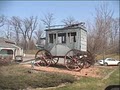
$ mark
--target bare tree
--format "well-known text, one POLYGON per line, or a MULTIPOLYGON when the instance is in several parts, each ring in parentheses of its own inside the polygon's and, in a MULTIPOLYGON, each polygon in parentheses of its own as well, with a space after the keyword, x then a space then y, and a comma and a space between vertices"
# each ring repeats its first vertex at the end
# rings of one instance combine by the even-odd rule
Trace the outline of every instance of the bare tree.
POLYGON ((108 46, 109 50, 109 53, 118 53, 119 51, 119 19, 117 18, 113 19, 112 20, 111 30, 109 34, 110 34, 110 39, 109 37, 110 42, 109 43, 109 48, 108 46))
POLYGON ((28 22, 30 25, 30 27, 27 33, 28 43, 28 49, 30 49, 31 44, 30 44, 32 41, 33 32, 36 30, 37 26, 37 17, 34 18, 33 16, 29 18, 29 22, 28 22))
POLYGON ((15 41, 18 46, 20 42, 20 30, 18 26, 18 23, 20 19, 17 17, 14 16, 10 19, 12 20, 8 20, 9 24, 13 27, 13 31, 15 35, 15 41))
POLYGON ((50 27, 52 24, 54 19, 53 14, 54 13, 49 13, 45 14, 43 19, 40 20, 44 23, 44 26, 45 24, 47 28, 50 29, 50 27))
POLYGON ((116 19, 112 19, 112 23, 111 28, 112 26, 111 30, 110 35, 110 44, 114 44, 114 42, 119 35, 119 21, 120 21, 117 17, 116 19))
POLYGON ((4 24, 5 20, 5 16, 4 15, 0 15, 0 26, 1 28, 4 24))
POLYGON ((62 21, 66 26, 78 23, 78 21, 76 21, 73 17, 69 16, 71 17, 67 17, 67 18, 62 20, 62 21))
POLYGON ((22 40, 25 42, 22 44, 24 49, 27 49, 27 43, 28 45, 27 36, 27 32, 29 31, 30 25, 28 18, 22 19, 18 17, 13 16, 11 19, 10 21, 9 19, 9 22, 12 26, 14 28, 16 40, 16 43, 18 46, 20 39, 20 33, 22 35, 23 39, 21 39, 22 40))
POLYGON ((12 39, 12 26, 11 28, 9 24, 8 23, 5 27, 4 31, 3 31, 5 34, 5 38, 10 39, 12 39))
POLYGON ((12 26, 14 29, 16 36, 16 41, 18 45, 20 40, 20 35, 22 35, 21 39, 22 37, 21 41, 22 39, 24 43, 22 44, 24 49, 30 49, 31 41, 33 44, 32 38, 33 34, 37 27, 37 17, 36 17, 30 16, 32 17, 22 19, 18 17, 12 17, 10 21, 9 19, 9 22, 12 26))
POLYGON ((39 29, 36 31, 35 32, 35 36, 34 37, 36 41, 36 44, 40 45, 41 43, 41 39, 43 35, 43 31, 39 25, 39 29))
POLYGON ((111 21, 113 13, 111 10, 109 10, 107 5, 105 4, 104 4, 99 7, 94 10, 96 10, 95 23, 92 28, 93 29, 93 33, 92 31, 91 35, 89 35, 88 46, 90 50, 91 48, 93 52, 96 53, 103 53, 103 59, 105 56, 105 52, 107 48, 108 44, 108 41, 109 33, 111 29, 112 19, 111 21), (91 43, 92 41, 92 45, 91 43))
POLYGON ((27 40, 27 32, 28 32, 30 28, 30 24, 28 18, 22 19, 21 19, 18 17, 17 16, 16 23, 17 25, 19 30, 20 30, 21 35, 22 34, 24 42, 23 47, 26 51, 28 43, 27 40))

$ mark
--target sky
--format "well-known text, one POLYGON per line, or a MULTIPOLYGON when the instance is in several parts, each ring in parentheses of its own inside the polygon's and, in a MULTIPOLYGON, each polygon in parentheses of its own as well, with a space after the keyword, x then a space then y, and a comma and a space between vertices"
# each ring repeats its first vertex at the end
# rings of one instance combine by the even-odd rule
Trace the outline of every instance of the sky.
POLYGON ((113 16, 114 18, 119 17, 119 1, 113 1, 115 0, 107 1, 16 1, 12 0, 14 1, 0 1, 0 15, 4 15, 8 17, 9 18, 13 16, 18 16, 22 18, 33 16, 38 16, 39 20, 40 19, 44 17, 44 14, 49 13, 53 13, 54 15, 55 20, 54 18, 55 25, 56 23, 57 25, 61 24, 61 21, 66 18, 70 16, 74 17, 77 21, 83 22, 90 21, 92 22, 94 18, 95 14, 95 8, 104 3, 108 4, 109 7, 108 8, 113 11, 114 11, 114 15, 113 16))

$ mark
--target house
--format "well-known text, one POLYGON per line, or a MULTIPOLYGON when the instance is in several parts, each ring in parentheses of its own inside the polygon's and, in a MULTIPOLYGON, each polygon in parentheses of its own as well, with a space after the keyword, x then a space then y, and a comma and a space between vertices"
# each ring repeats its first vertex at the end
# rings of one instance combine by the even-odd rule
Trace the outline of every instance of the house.
POLYGON ((12 59, 15 59, 15 55, 16 57, 18 55, 23 56, 23 49, 15 44, 16 43, 11 40, 7 39, 6 39, 2 37, 0 37, 0 56, 12 56, 12 59))

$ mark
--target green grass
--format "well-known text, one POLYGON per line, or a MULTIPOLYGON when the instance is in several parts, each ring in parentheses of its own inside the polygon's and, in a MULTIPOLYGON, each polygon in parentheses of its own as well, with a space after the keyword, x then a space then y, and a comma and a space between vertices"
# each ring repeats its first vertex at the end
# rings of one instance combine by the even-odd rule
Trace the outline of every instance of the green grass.
POLYGON ((0 90, 4 90, 8 89, 13 90, 25 89, 30 87, 31 88, 41 88, 52 87, 57 86, 63 83, 72 83, 76 80, 74 76, 70 75, 57 73, 43 72, 42 71, 30 73, 28 72, 30 69, 22 67, 21 65, 11 65, 7 66, 1 66, 0 69, 0 90))
POLYGON ((31 69, 23 67, 20 65, 10 65, 8 66, 1 66, 0 69, 0 90, 5 90, 7 89, 12 90, 16 90, 29 88, 31 90, 46 90, 47 87, 54 87, 63 84, 65 84, 65 86, 61 87, 51 88, 48 90, 103 90, 109 85, 116 85, 120 84, 119 78, 120 76, 120 69, 118 67, 108 68, 109 67, 105 68, 106 67, 99 68, 100 73, 99 71, 98 74, 101 75, 103 76, 101 78, 87 77, 79 77, 79 80, 76 80, 76 78, 74 76, 66 74, 45 72, 42 71, 30 73, 27 72, 31 69), (103 80, 104 77, 109 73, 114 70, 115 69, 116 69, 110 76, 109 78, 103 80), (42 88, 44 89, 41 89, 42 88))
POLYGON ((120 77, 120 68, 118 69, 113 73, 111 74, 109 78, 103 81, 104 83, 105 81, 106 85, 120 85, 120 79, 119 81, 120 77))
POLYGON ((118 69, 114 71, 115 72, 111 74, 110 77, 104 80, 101 79, 103 78, 98 78, 86 77, 82 77, 77 81, 72 84, 69 84, 63 87, 58 88, 54 89, 49 89, 52 90, 104 90, 107 86, 112 85, 120 85, 119 76, 120 78, 119 73, 120 75, 120 70, 118 69))
POLYGON ((97 72, 98 74, 99 75, 103 77, 104 77, 109 73, 113 71, 116 67, 113 66, 113 68, 109 68, 109 65, 108 67, 104 66, 106 67, 103 66, 101 67, 99 67, 99 71, 97 72))

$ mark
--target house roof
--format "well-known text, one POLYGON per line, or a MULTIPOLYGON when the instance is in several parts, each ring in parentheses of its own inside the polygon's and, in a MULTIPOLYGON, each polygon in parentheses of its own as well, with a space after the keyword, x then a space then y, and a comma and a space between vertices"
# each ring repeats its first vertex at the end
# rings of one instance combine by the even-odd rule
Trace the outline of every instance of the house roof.
POLYGON ((0 43, 0 48, 16 48, 14 45, 14 44, 2 43, 0 43))
POLYGON ((0 37, 0 48, 21 48, 18 46, 14 44, 16 43, 11 40, 7 39, 6 39, 2 37, 0 37))
POLYGON ((15 44, 15 42, 11 40, 1 37, 0 38, 0 43, 6 43, 15 44))
MULTIPOLYGON (((85 26, 81 23, 77 23, 79 24, 73 24, 68 26, 62 27, 58 28, 60 27, 51 26, 51 28, 50 29, 46 29, 45 31, 49 31, 58 30, 62 30, 71 29, 75 29, 80 28, 86 31, 86 30, 85 26)), ((58 26, 59 26, 59 25, 58 24, 58 26)))

